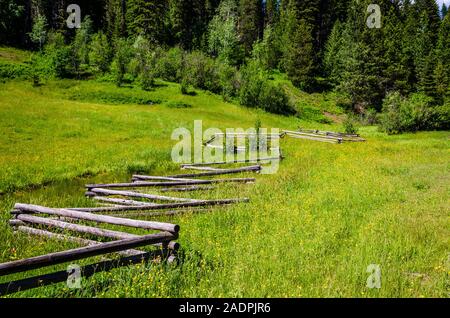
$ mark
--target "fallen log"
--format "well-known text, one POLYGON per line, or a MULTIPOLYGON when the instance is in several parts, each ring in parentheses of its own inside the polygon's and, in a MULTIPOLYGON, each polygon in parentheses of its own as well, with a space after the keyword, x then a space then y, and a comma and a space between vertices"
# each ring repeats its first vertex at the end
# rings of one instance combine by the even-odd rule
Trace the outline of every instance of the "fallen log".
MULTIPOLYGON (((78 219, 110 224, 127 226, 131 227, 147 229, 165 231, 173 233, 177 233, 180 229, 179 225, 159 222, 135 220, 120 218, 83 212, 65 209, 58 209, 50 208, 34 205, 17 203, 14 208, 22 213, 41 213, 45 214, 56 215, 78 219)), ((155 206, 144 206, 136 207, 132 206, 130 207, 103 207, 99 208, 102 212, 104 208, 108 211, 111 209, 124 209, 142 208, 146 209, 151 208, 158 208, 155 206)), ((195 204, 195 202, 187 202, 183 204, 195 204)))
POLYGON ((85 187, 90 191, 94 188, 113 188, 136 187, 161 187, 180 186, 189 185, 208 184, 219 183, 232 182, 247 183, 251 182, 255 182, 257 180, 254 178, 231 178, 227 179, 202 180, 194 180, 190 181, 188 180, 184 181, 162 182, 147 182, 125 183, 99 184, 89 184, 85 187))
POLYGON ((88 246, 64 251, 47 254, 29 258, 3 263, 0 264, 0 276, 6 275, 63 263, 114 252, 125 250, 132 248, 169 241, 176 239, 176 235, 165 232, 147 235, 139 237, 103 243, 99 245, 88 246))

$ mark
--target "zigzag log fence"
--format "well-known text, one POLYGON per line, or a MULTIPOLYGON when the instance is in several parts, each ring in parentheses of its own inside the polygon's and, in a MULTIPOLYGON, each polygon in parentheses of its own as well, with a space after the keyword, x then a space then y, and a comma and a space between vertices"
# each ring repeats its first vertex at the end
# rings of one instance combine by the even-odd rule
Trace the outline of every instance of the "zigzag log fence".
MULTIPOLYGON (((180 225, 162 222, 138 220, 130 217, 146 217, 173 216, 185 213, 200 213, 211 212, 213 207, 225 206, 250 201, 246 198, 236 198, 212 200, 185 198, 138 192, 137 188, 157 188, 161 192, 189 192, 215 190, 217 184, 228 183, 254 183, 256 178, 202 179, 200 178, 251 172, 260 173, 262 165, 254 165, 236 168, 216 168, 231 162, 221 162, 183 164, 180 169, 202 171, 198 173, 190 173, 165 176, 133 175, 130 183, 87 184, 85 195, 101 206, 72 208, 52 208, 36 205, 17 203, 11 212, 12 217, 9 222, 16 232, 82 245, 81 247, 8 262, 0 264, 0 276, 23 272, 106 254, 117 254, 119 258, 103 260, 80 268, 83 277, 89 277, 98 272, 111 270, 115 268, 150 261, 175 263, 180 244, 175 241, 179 237, 180 225), (106 229, 81 223, 90 222, 124 226, 152 232, 140 235, 106 229), (140 247, 151 247, 151 251, 135 249, 140 247), (66 232, 81 235, 87 235, 91 238, 70 235, 66 232)), ((315 130, 300 129, 296 131, 284 130, 279 134, 265 134, 266 140, 288 137, 333 143, 366 141, 357 134, 347 134, 315 130)), ((69 278, 66 269, 56 272, 15 280, 0 284, 0 296, 65 281, 69 278)), ((280 156, 237 160, 231 163, 262 163, 284 159, 280 151, 280 156)), ((204 144, 208 147, 219 135, 217 134, 204 144)), ((249 134, 235 133, 232 137, 249 136, 249 134)))
MULTIPOLYGON (((86 185, 86 196, 91 198, 96 202, 107 206, 71 208, 51 208, 37 205, 17 203, 11 211, 12 217, 9 222, 15 231, 29 235, 43 237, 63 242, 79 243, 82 247, 61 251, 0 264, 0 276, 29 271, 106 254, 117 254, 119 258, 105 260, 81 267, 81 273, 83 277, 93 276, 95 272, 108 271, 114 268, 150 261, 157 262, 165 261, 171 263, 175 262, 180 244, 176 242, 180 229, 179 225, 162 222, 138 220, 130 217, 160 217, 174 216, 185 213, 199 213, 210 212, 212 207, 248 202, 247 198, 222 199, 212 200, 184 198, 147 193, 137 192, 136 188, 156 188, 163 192, 207 191, 215 189, 214 184, 229 183, 254 183, 256 178, 201 179, 199 177, 261 171, 261 165, 231 169, 218 169, 210 168, 205 172, 197 174, 189 174, 194 180, 185 175, 169 176, 150 176, 134 175, 131 183, 118 183, 86 185), (132 234, 98 227, 99 223, 123 226, 154 232, 143 235, 132 234), (80 224, 80 222, 94 222, 96 226, 80 224), (140 247, 150 247, 151 251, 135 249, 140 247)), ((67 270, 46 274, 0 283, 0 296, 65 281, 68 277, 67 270)))

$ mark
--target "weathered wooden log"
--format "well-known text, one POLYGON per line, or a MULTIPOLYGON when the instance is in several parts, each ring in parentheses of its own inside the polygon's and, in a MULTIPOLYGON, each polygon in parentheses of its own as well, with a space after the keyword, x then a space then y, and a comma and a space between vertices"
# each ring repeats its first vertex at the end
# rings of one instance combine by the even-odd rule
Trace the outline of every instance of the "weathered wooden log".
POLYGON ((109 202, 115 203, 119 205, 131 206, 142 205, 151 205, 155 203, 153 203, 140 201, 123 199, 117 198, 111 198, 100 196, 95 196, 95 193, 92 193, 93 196, 90 197, 94 200, 100 201, 109 202))
POLYGON ((34 257, 18 260, 0 264, 0 276, 11 274, 62 263, 86 258, 114 252, 126 250, 137 247, 169 241, 176 239, 176 235, 162 231, 161 233, 153 234, 127 239, 103 243, 99 245, 88 246, 34 257))
MULTIPOLYGON (((190 177, 188 178, 197 177, 201 177, 212 176, 229 174, 233 174, 245 172, 258 172, 263 168, 259 165, 257 166, 245 167, 241 168, 229 169, 215 169, 211 171, 201 173, 187 174, 180 174, 175 176, 181 178, 186 177, 190 177)), ((198 166, 185 166, 184 170, 185 169, 208 170, 206 169, 202 169, 203 165, 202 167, 198 166)))
MULTIPOLYGON (((98 188, 89 189, 91 193, 92 192, 98 195, 110 196, 111 195, 118 195, 130 197, 143 198, 147 199, 164 201, 187 202, 197 202, 201 200, 186 198, 181 198, 164 196, 158 195, 141 193, 129 191, 115 190, 106 189, 98 188)), ((150 203, 149 201, 148 205, 155 205, 155 203, 150 203)))
POLYGON ((193 207, 224 205, 247 202, 250 200, 247 198, 242 198, 238 199, 233 199, 211 200, 207 200, 195 202, 184 202, 167 204, 163 204, 143 206, 134 206, 112 207, 107 207, 85 208, 70 208, 69 211, 74 211, 94 213, 113 212, 138 211, 163 210, 184 208, 193 207))
POLYGON ((323 131, 311 129, 305 129, 299 128, 298 131, 302 132, 319 134, 336 136, 341 137, 360 137, 360 135, 358 134, 352 134, 337 132, 323 131))
MULTIPOLYGON (((102 242, 76 237, 55 233, 47 231, 26 226, 22 225, 16 227, 17 231, 37 236, 42 236, 57 240, 64 241, 72 242, 87 246, 96 245, 102 244, 102 242)), ((135 255, 139 255, 145 253, 145 252, 133 249, 122 251, 116 252, 120 255, 126 256, 135 255)), ((156 245, 159 246, 161 245, 156 245)))
POLYGON ((138 235, 130 234, 122 232, 104 229, 88 226, 76 224, 45 218, 24 214, 20 214, 16 216, 16 219, 30 224, 37 224, 47 226, 47 227, 58 228, 71 231, 103 237, 117 239, 122 239, 135 238, 140 236, 138 235))
POLYGON ((144 175, 146 176, 138 175, 133 175, 132 178, 132 182, 146 180, 151 180, 170 181, 196 181, 196 179, 191 179, 172 177, 168 177, 154 176, 150 176, 144 175), (146 178, 141 178, 144 177, 146 178))
POLYGON ((286 135, 293 136, 291 135, 310 137, 315 138, 319 138, 326 139, 335 140, 339 142, 342 142, 343 138, 341 137, 337 137, 329 135, 319 135, 315 134, 307 133, 296 131, 284 131, 288 134, 286 135))
POLYGON ((176 186, 193 185, 206 184, 221 183, 230 182, 245 183, 254 182, 257 180, 254 178, 230 178, 226 179, 201 180, 194 180, 190 181, 188 180, 184 181, 162 182, 147 182, 125 183, 99 184, 89 184, 85 187, 90 191, 94 188, 115 188, 138 187, 165 187, 176 186))
MULTIPOLYGON (((222 150, 226 150, 227 148, 227 147, 219 145, 207 144, 206 147, 216 149, 222 150)), ((235 146, 233 147, 232 148, 234 153, 243 152, 247 151, 246 150, 246 147, 240 146, 239 147, 235 146)))
POLYGON ((191 187, 184 187, 180 188, 176 187, 172 188, 163 188, 159 190, 162 192, 181 192, 200 191, 207 191, 215 189, 215 187, 207 187, 197 186, 193 186, 191 187))
POLYGON ((210 171, 222 171, 225 169, 216 168, 205 166, 187 166, 181 169, 193 170, 210 171))
POLYGON ((194 166, 201 166, 222 165, 228 164, 247 163, 254 163, 278 160, 285 159, 281 156, 277 157, 267 157, 252 159, 248 159, 236 160, 229 162, 230 161, 212 162, 199 163, 183 164, 182 163, 181 168, 189 167, 194 166))
POLYGON ((186 214, 191 213, 203 213, 210 212, 213 210, 207 209, 184 209, 182 210, 171 210, 160 212, 151 212, 151 213, 143 211, 130 211, 126 213, 114 213, 113 215, 117 217, 159 217, 163 216, 164 217, 168 217, 186 214))
MULTIPOLYGON (((68 277, 67 270, 63 270, 52 273, 45 274, 0 284, 0 296, 3 296, 17 292, 58 283, 67 281, 68 277)), ((84 278, 88 278, 99 272, 106 272, 116 268, 137 264, 151 260, 161 256, 161 251, 151 251, 153 252, 144 253, 140 255, 135 255, 112 260, 107 260, 84 266, 80 268, 82 277, 84 278)), ((171 256, 168 257, 172 259, 171 256)))
POLYGON ((330 139, 324 138, 318 137, 320 136, 314 137, 310 136, 293 134, 287 133, 287 136, 298 139, 304 139, 316 141, 331 143, 336 144, 343 142, 338 140, 334 139, 330 139))
MULTIPOLYGON (((77 243, 84 245, 88 245, 101 244, 101 242, 91 240, 78 237, 70 236, 66 235, 47 231, 26 226, 27 223, 18 219, 10 219, 10 225, 15 227, 18 231, 39 236, 44 236, 60 240, 65 240, 77 243)), ((112 231, 120 234, 118 236, 109 234, 103 237, 105 237, 120 239, 134 237, 138 237, 140 236, 121 232, 112 231), (122 234, 127 234, 126 236, 122 234)), ((167 248, 171 250, 179 250, 180 244, 176 242, 172 241, 167 244, 167 248)), ((131 254, 127 251, 117 253, 124 255, 137 255, 137 252, 142 253, 142 251, 134 250, 130 250, 131 254)), ((152 244, 158 247, 162 247, 163 243, 152 244)), ((94 234, 98 236, 104 236, 101 234, 94 234)), ((67 230, 69 228, 63 227, 67 230)), ((80 231, 84 233, 90 233, 86 232, 80 231)))
MULTIPOLYGON (((180 247, 180 244, 179 243, 174 241, 171 241, 166 245, 168 249, 175 251, 178 251, 180 247)), ((163 247, 163 243, 156 243, 158 244, 154 244, 154 245, 162 248, 163 247)))
POLYGON ((222 174, 227 174, 245 172, 254 172, 259 171, 262 169, 261 165, 254 165, 252 166, 242 167, 238 168, 228 169, 217 168, 206 166, 185 166, 181 169, 194 170, 200 170, 218 172, 222 172, 222 174))
POLYGON ((282 133, 251 133, 246 132, 242 133, 218 133, 214 135, 216 137, 214 138, 221 137, 244 137, 249 137, 249 136, 253 137, 257 137, 261 138, 262 137, 268 139, 268 140, 274 138, 283 138, 284 136, 285 135, 281 132, 282 133))
MULTIPOLYGON (((134 220, 96 214, 65 209, 59 209, 49 208, 35 205, 15 203, 15 209, 21 211, 21 213, 27 212, 30 213, 40 213, 67 217, 110 224, 127 226, 131 227, 164 231, 175 233, 177 233, 180 229, 179 225, 159 222, 147 221, 134 220)), ((134 207, 105 207, 97 208, 102 211, 112 209, 112 210, 121 209, 127 209, 138 208, 133 206, 134 207)), ((148 209, 149 208, 158 208, 155 206, 141 206, 140 208, 148 209)), ((186 204, 194 204, 197 202, 187 202, 186 204)))

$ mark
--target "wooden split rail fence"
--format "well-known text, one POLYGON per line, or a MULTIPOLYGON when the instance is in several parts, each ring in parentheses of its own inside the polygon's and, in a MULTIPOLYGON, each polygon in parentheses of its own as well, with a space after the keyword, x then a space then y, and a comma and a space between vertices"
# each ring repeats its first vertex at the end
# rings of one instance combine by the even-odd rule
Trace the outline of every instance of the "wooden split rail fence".
MULTIPOLYGON (((139 190, 143 188, 157 189, 161 192, 202 192, 214 190, 218 184, 231 183, 255 183, 255 178, 204 179, 208 177, 252 172, 259 173, 263 166, 254 163, 263 163, 284 159, 281 154, 276 157, 236 160, 232 163, 252 163, 253 165, 236 168, 217 168, 230 163, 226 162, 195 163, 182 165, 180 169, 196 171, 196 172, 165 176, 133 175, 130 183, 87 184, 85 195, 98 204, 94 207, 60 208, 52 208, 36 205, 17 203, 11 212, 10 225, 18 232, 83 245, 81 247, 0 264, 0 276, 13 274, 107 254, 118 254, 119 258, 105 260, 79 268, 83 277, 89 277, 97 272, 110 270, 117 267, 151 261, 159 262, 163 261, 174 262, 180 245, 176 242, 181 228, 178 224, 134 219, 130 217, 147 217, 172 216, 184 213, 210 212, 215 207, 244 202, 248 202, 248 198, 204 199, 183 198, 152 193, 145 193, 139 190), (106 224, 146 230, 148 233, 140 235, 101 228, 97 224, 106 224), (151 250, 140 250, 139 247, 151 247, 151 250), (92 221, 98 226, 84 225, 92 221)), ((68 280, 68 274, 66 270, 15 280, 0 284, 0 295, 4 295, 68 280)), ((346 134, 314 130, 299 129, 298 131, 283 130, 279 135, 265 135, 266 139, 289 137, 336 143, 366 141, 358 135, 346 134)), ((219 135, 215 135, 204 146, 210 145, 219 135)), ((234 137, 248 134, 235 133, 234 137)))
POLYGON ((316 130, 310 130, 300 129, 296 131, 286 130, 282 131, 289 137, 299 139, 304 139, 322 142, 332 143, 336 144, 340 144, 346 142, 362 142, 366 141, 357 134, 350 134, 331 132, 316 130))
MULTIPOLYGON (((134 219, 130 217, 147 217, 172 216, 184 213, 210 212, 213 207, 222 206, 243 202, 248 202, 248 198, 217 199, 213 200, 185 198, 142 192, 138 190, 144 188, 157 189, 163 192, 176 192, 207 191, 216 189, 216 185, 226 183, 254 183, 256 178, 203 179, 204 177, 253 172, 258 172, 263 168, 259 165, 224 169, 214 168, 209 165, 182 165, 182 169, 202 172, 164 176, 133 175, 130 183, 87 184, 85 195, 101 206, 70 208, 52 208, 36 205, 17 203, 11 212, 10 224, 16 232, 67 242, 73 242, 83 247, 7 262, 0 264, 0 276, 33 270, 107 254, 117 254, 119 258, 108 259, 79 268, 83 277, 90 277, 96 272, 107 271, 117 267, 150 261, 158 262, 165 261, 170 263, 175 262, 180 245, 176 242, 180 229, 179 225, 169 223, 134 219), (99 223, 140 229, 148 232, 144 236, 99 227, 99 223), (145 250, 136 249, 140 247, 147 247, 145 250), (85 224, 95 223, 95 226, 85 224)), ((68 272, 64 270, 47 274, 43 274, 0 284, 0 295, 4 295, 64 281, 68 279, 68 272)))

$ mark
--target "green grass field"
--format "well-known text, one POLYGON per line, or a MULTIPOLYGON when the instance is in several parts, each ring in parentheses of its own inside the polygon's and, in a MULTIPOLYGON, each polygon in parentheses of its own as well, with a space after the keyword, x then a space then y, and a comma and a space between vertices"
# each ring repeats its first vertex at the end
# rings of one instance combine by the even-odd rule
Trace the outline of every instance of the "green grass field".
MULTIPOLYGON (((84 281, 82 290, 70 290, 63 283, 15 294, 8 297, 337 297, 449 297, 449 236, 450 144, 448 132, 433 132, 388 136, 378 132, 376 127, 362 127, 359 132, 367 139, 366 143, 334 145, 287 138, 280 141, 285 157, 276 175, 258 175, 255 185, 223 186, 207 195, 211 197, 250 197, 250 202, 202 214, 190 214, 163 220, 181 224, 180 240, 184 256, 181 265, 140 265, 98 274, 84 281), (380 264, 382 272, 381 289, 366 288, 367 268, 370 264, 380 264)), ((73 245, 13 233, 8 224, 9 211, 15 202, 32 203, 53 207, 86 206, 91 204, 83 197, 86 182, 127 181, 134 172, 165 174, 178 172, 178 165, 171 162, 170 151, 175 142, 169 139, 174 128, 181 127, 192 128, 194 120, 202 119, 204 128, 253 127, 259 118, 263 127, 293 129, 299 126, 342 131, 340 124, 327 125, 274 115, 224 102, 220 97, 201 91, 194 96, 181 96, 178 84, 161 82, 159 87, 148 93, 132 87, 116 88, 113 84, 90 81, 63 80, 33 88, 29 82, 13 81, 0 84, 0 189, 1 193, 0 258, 3 262, 60 250, 73 245), (188 104, 189 108, 176 108, 177 102, 188 104)), ((319 97, 309 96, 301 100, 312 108, 319 97)), ((29 275, 17 274, 0 278, 0 282, 29 275)), ((335 109, 335 105, 326 104, 322 109, 335 109)), ((191 197, 206 195, 192 192, 191 197)), ((52 269, 65 269, 63 264, 52 269)), ((90 263, 95 257, 79 264, 90 263)))

